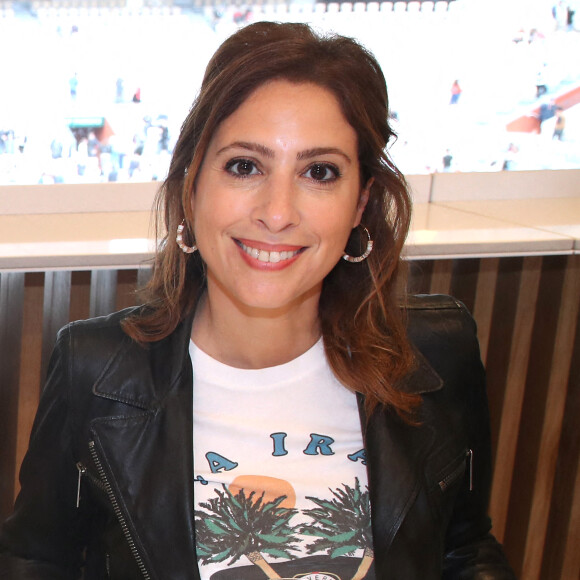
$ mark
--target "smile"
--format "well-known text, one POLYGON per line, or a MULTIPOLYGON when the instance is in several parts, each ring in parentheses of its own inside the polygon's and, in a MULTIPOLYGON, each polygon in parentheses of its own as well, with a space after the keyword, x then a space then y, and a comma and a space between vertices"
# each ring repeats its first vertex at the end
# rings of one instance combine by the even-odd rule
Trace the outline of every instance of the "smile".
POLYGON ((294 257, 302 251, 302 248, 294 251, 268 251, 248 246, 241 241, 237 241, 238 244, 246 254, 260 262, 269 263, 279 263, 290 259, 294 257))

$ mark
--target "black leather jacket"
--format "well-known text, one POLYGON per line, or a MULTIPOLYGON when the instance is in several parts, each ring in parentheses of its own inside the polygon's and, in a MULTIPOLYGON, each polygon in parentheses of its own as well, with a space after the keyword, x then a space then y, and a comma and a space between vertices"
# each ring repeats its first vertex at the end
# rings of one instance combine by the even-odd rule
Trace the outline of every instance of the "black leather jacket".
MULTIPOLYGON (((85 580, 122 579, 199 580, 195 551, 191 425, 192 369, 188 351, 191 321, 184 323, 167 338, 144 348, 129 340, 118 324, 127 311, 66 326, 59 334, 27 454, 21 470, 22 489, 13 514, 4 524, 0 541, 0 577, 14 580, 79 578, 83 565, 85 580)), ((489 533, 490 522, 486 512, 490 480, 490 447, 486 393, 473 320, 461 304, 447 296, 413 297, 409 304, 409 335, 419 351, 419 364, 402 388, 423 395, 419 427, 403 423, 391 412, 379 411, 369 419, 365 437, 375 554, 375 568, 377 580, 483 579, 514 579, 500 546, 489 533)))

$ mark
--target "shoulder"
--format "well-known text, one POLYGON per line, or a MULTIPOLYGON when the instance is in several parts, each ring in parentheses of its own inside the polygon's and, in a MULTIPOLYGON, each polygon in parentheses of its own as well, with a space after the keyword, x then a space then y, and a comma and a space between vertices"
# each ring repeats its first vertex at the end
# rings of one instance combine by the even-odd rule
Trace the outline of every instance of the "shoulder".
POLYGON ((123 321, 128 318, 139 313, 141 307, 132 307, 115 312, 109 315, 74 321, 69 323, 61 328, 57 336, 57 344, 67 343, 69 347, 75 350, 84 348, 95 349, 117 345, 122 342, 129 340, 129 338, 123 330, 122 325, 123 321))
MULTIPOLYGON (((407 333, 418 354, 419 364, 426 362, 429 366, 441 379, 444 384, 453 388, 478 380, 482 377, 483 367, 481 362, 475 321, 463 303, 453 297, 444 295, 418 295, 408 297, 404 309, 407 325, 407 333)), ((421 385, 409 385, 412 391, 419 392, 423 390, 421 385)))
POLYGON ((141 349, 124 331, 121 323, 130 316, 138 314, 140 308, 134 307, 115 312, 109 315, 71 322, 59 330, 52 358, 68 360, 67 369, 76 376, 83 375, 90 371, 95 372, 99 368, 103 368, 110 359, 122 349, 133 348, 141 349), (89 360, 91 364, 87 364, 89 360))
POLYGON ((476 323, 463 303, 455 298, 445 295, 415 295, 408 297, 404 309, 408 335, 413 344, 428 358, 437 352, 441 354, 452 349, 456 354, 471 350, 475 347, 478 352, 476 323))
POLYGON ((161 399, 166 389, 174 385, 187 365, 191 319, 184 319, 171 334, 158 340, 145 343, 137 342, 124 331, 122 323, 130 317, 141 315, 143 306, 117 311, 107 316, 72 322, 64 327, 59 333, 53 356, 56 368, 67 377, 72 393, 82 396, 88 390, 103 397, 147 407, 161 399))

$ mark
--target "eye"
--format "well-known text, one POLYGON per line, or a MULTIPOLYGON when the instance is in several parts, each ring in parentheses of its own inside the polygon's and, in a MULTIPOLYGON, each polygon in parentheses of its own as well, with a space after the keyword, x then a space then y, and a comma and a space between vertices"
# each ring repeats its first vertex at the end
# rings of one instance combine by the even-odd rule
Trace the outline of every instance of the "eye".
POLYGON ((331 164, 323 163, 315 163, 308 167, 308 169, 302 174, 305 176, 315 181, 327 182, 335 180, 340 177, 340 173, 339 169, 335 166, 331 164))
POLYGON ((254 162, 248 159, 241 159, 233 159, 227 162, 225 168, 227 172, 235 176, 240 177, 246 177, 252 175, 256 175, 260 173, 254 162))

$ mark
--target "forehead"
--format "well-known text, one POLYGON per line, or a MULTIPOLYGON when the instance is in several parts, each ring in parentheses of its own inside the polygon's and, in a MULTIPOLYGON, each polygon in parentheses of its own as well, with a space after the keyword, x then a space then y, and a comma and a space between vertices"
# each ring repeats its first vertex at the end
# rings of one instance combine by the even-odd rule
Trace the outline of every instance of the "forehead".
POLYGON ((330 90, 313 83, 296 83, 285 80, 272 80, 258 87, 248 96, 236 110, 219 125, 212 138, 212 144, 235 138, 247 138, 252 137, 269 140, 286 137, 293 142, 315 140, 339 142, 345 147, 356 147, 357 138, 356 133, 344 116, 338 99, 330 90))

